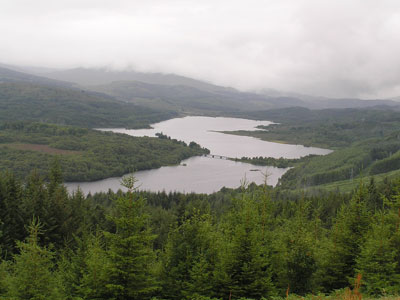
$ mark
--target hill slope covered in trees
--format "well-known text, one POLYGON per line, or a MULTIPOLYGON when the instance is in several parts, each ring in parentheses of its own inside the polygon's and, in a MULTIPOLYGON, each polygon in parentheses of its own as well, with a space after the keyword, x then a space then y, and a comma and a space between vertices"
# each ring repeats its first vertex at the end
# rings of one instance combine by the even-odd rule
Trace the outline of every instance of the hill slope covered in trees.
POLYGON ((126 135, 68 126, 62 126, 40 123, 11 122, 0 125, 0 165, 3 170, 9 170, 21 178, 25 178, 34 170, 43 175, 56 155, 64 171, 65 181, 90 181, 119 176, 135 171, 156 168, 166 165, 178 164, 182 160, 192 156, 208 153, 208 151, 192 143, 190 147, 184 143, 175 140, 143 137, 133 137, 126 135))
POLYGON ((122 127, 139 128, 148 127, 149 124, 157 122, 177 116, 175 112, 156 110, 135 105, 118 101, 108 96, 80 90, 48 86, 26 83, 0 83, 0 119, 3 121, 36 121, 54 123, 65 125, 72 125, 86 127, 122 127))
POLYGON ((72 299, 270 299, 288 294, 299 295, 333 293, 329 299, 340 299, 347 296, 344 288, 352 286, 357 275, 361 282, 361 293, 373 296, 400 294, 399 210, 400 180, 388 181, 378 186, 373 182, 361 184, 351 195, 337 193, 324 193, 314 196, 283 193, 277 189, 250 186, 235 190, 225 190, 212 195, 148 193, 134 191, 135 178, 127 177, 123 181, 129 192, 103 193, 84 197, 80 191, 70 196, 61 183, 61 174, 57 164, 52 164, 47 184, 34 172, 23 184, 9 173, 0 175, 0 208, 1 232, 0 295, 5 299, 72 299))
MULTIPOLYGON (((282 176, 280 184, 284 188, 306 188, 330 184, 330 187, 334 187, 333 183, 345 180, 351 180, 365 176, 380 175, 394 171, 398 171, 400 167, 399 153, 400 149, 400 112, 390 109, 344 109, 310 110, 303 108, 290 108, 286 109, 250 113, 244 114, 248 117, 270 120, 278 123, 265 127, 261 127, 259 131, 249 131, 225 132, 230 134, 247 135, 270 141, 280 142, 333 149, 333 153, 323 156, 315 156, 295 162, 285 163, 294 167, 282 176)), ((267 162, 268 158, 259 158, 245 161, 257 164, 267 162)))

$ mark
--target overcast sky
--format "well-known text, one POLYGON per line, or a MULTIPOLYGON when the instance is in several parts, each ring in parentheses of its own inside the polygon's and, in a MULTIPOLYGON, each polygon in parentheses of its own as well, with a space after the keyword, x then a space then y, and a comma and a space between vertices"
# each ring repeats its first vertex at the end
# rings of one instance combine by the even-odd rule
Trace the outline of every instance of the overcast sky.
POLYGON ((334 97, 358 97, 371 98, 400 96, 400 0, 248 0, 244 1, 226 0, 0 0, 0 63, 70 68, 79 66, 88 67, 106 66, 118 69, 131 68, 142 71, 175 73, 245 90, 268 88, 301 93, 334 97))

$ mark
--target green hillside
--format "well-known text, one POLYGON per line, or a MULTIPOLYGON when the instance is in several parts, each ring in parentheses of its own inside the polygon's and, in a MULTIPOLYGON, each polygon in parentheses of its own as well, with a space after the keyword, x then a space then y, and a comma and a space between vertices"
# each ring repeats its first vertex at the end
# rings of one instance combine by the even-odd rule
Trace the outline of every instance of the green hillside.
POLYGON ((64 173, 65 181, 89 181, 118 176, 134 171, 156 168, 166 165, 178 164, 182 160, 192 156, 204 154, 208 152, 194 144, 190 147, 183 143, 174 140, 144 137, 133 137, 126 135, 68 126, 62 126, 40 123, 13 122, 0 125, 0 165, 2 170, 9 170, 21 178, 25 178, 34 170, 44 176, 51 162, 57 156, 64 173))
POLYGON ((0 120, 5 121, 13 121, 17 120, 46 122, 67 125, 72 125, 86 127, 118 127, 141 128, 148 127, 150 124, 177 116, 176 112, 156 110, 118 101, 108 96, 96 93, 80 90, 26 83, 0 83, 0 120))
MULTIPOLYGON (((382 176, 386 173, 400 169, 400 112, 387 109, 344 109, 310 110, 303 108, 289 108, 286 109, 249 113, 248 116, 274 121, 278 124, 260 128, 264 130, 249 132, 244 131, 234 132, 225 132, 230 134, 247 135, 270 141, 281 142, 333 149, 333 153, 323 156, 316 156, 289 163, 293 168, 283 175, 280 182, 281 187, 293 189, 330 186, 339 181, 341 186, 346 181, 352 182, 356 178, 368 176, 382 176)), ((257 163, 268 160, 265 158, 260 160, 253 160, 248 162, 257 163)), ((284 166, 289 166, 287 161, 284 166)))

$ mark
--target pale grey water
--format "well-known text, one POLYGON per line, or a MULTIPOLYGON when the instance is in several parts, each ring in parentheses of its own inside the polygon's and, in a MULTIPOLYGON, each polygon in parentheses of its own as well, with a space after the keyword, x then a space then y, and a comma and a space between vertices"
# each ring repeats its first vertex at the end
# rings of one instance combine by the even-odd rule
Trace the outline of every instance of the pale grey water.
MULTIPOLYGON (((210 150, 212 154, 230 157, 255 157, 259 156, 272 157, 298 158, 310 154, 326 155, 332 151, 330 150, 296 145, 282 144, 263 141, 255 138, 249 137, 225 134, 215 131, 256 130, 257 125, 270 125, 270 121, 258 121, 233 118, 189 117, 168 120, 152 125, 153 129, 132 130, 122 129, 100 129, 137 136, 155 136, 156 132, 161 132, 176 139, 185 141, 187 143, 193 141, 210 150)), ((268 185, 276 185, 279 178, 288 170, 271 167, 262 167, 228 160, 203 157, 194 157, 181 162, 187 166, 169 166, 156 169, 137 172, 135 175, 142 190, 159 191, 171 191, 205 193, 210 193, 218 191, 223 187, 239 187, 244 177, 249 182, 254 182, 261 185, 265 178, 264 174, 268 174, 268 185)), ((110 178, 93 182, 67 183, 66 187, 71 191, 76 190, 78 186, 86 193, 104 192, 110 189, 115 191, 121 188, 120 182, 122 178, 110 178)))
POLYGON ((158 123, 152 125, 153 129, 130 130, 126 129, 101 129, 136 136, 147 136, 154 137, 156 133, 161 132, 173 138, 189 143, 193 141, 210 150, 212 154, 221 155, 233 158, 240 158, 244 156, 251 157, 256 157, 260 156, 277 158, 281 157, 288 158, 297 158, 311 154, 317 154, 322 155, 330 153, 330 150, 299 145, 282 144, 264 141, 251 137, 226 134, 215 131, 228 131, 245 130, 249 131, 258 130, 257 125, 269 125, 273 122, 265 121, 261 121, 233 118, 226 118, 218 117, 216 118, 208 117, 190 116, 192 117, 177 118, 158 123))
MULTIPOLYGON (((183 161, 180 166, 170 166, 157 169, 136 172, 135 176, 138 180, 138 184, 141 190, 162 191, 178 191, 188 193, 192 192, 201 193, 210 193, 218 191, 223 187, 235 188, 239 186, 244 178, 249 182, 254 182, 258 184, 263 184, 265 176, 262 174, 267 174, 267 184, 276 186, 277 180, 288 170, 271 167, 263 167, 227 160, 204 157, 193 157, 183 161), (186 166, 181 165, 186 163, 186 166)), ((93 182, 69 183, 67 185, 70 190, 76 190, 78 185, 84 193, 106 192, 110 189, 116 191, 119 189, 125 190, 120 185, 121 177, 115 177, 93 182)))

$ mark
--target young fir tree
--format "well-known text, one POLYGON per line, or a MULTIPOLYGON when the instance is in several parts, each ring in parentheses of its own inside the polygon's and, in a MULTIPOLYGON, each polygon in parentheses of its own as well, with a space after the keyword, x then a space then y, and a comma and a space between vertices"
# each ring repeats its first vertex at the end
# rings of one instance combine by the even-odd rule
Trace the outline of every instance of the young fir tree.
POLYGON ((58 157, 56 157, 51 161, 50 166, 50 171, 48 176, 49 178, 49 182, 48 186, 49 194, 51 195, 61 186, 63 182, 63 178, 61 166, 60 162, 58 157))
POLYGON ((23 193, 23 189, 21 183, 17 180, 13 174, 7 173, 3 176, 0 174, 0 230, 2 234, 0 237, 0 244, 2 247, 2 256, 9 260, 16 251, 16 240, 23 240, 26 236, 26 232, 24 227, 25 223, 23 214, 21 210, 23 193))
POLYGON ((393 243, 393 238, 396 233, 393 229, 393 224, 387 222, 385 214, 381 212, 377 217, 378 221, 374 224, 367 236, 365 243, 361 249, 361 253, 357 260, 357 266, 356 271, 362 275, 363 283, 363 287, 367 294, 380 295, 387 293, 392 294, 397 294, 400 290, 400 274, 396 273, 397 266, 396 253, 398 250, 393 243))
POLYGON ((190 217, 181 222, 168 236, 168 240, 162 262, 161 278, 162 286, 162 295, 169 299, 192 299, 193 297, 204 296, 214 296, 214 278, 213 274, 217 258, 217 251, 216 247, 218 242, 211 220, 211 216, 208 214, 201 215, 197 210, 190 217))
POLYGON ((347 287, 353 281, 356 276, 355 270, 356 260, 360 254, 361 248, 364 242, 365 235, 368 231, 370 226, 371 218, 365 201, 367 193, 365 188, 362 183, 348 204, 343 204, 341 208, 331 231, 329 244, 324 255, 325 260, 323 264, 324 272, 322 276, 321 283, 326 291, 347 287))
POLYGON ((394 194, 391 198, 382 197, 385 209, 376 213, 374 224, 369 232, 365 243, 362 248, 360 257, 357 260, 357 271, 363 275, 364 289, 370 294, 382 294, 387 293, 398 294, 400 291, 400 184, 394 186, 394 194))
POLYGON ((103 300, 110 299, 112 296, 107 286, 109 278, 109 271, 112 266, 109 258, 106 254, 105 247, 102 235, 99 233, 93 236, 89 236, 86 240, 87 246, 86 244, 82 265, 85 269, 81 271, 82 276, 80 279, 80 283, 78 289, 78 294, 85 299, 92 299, 103 300))
POLYGON ((368 191, 367 197, 366 202, 367 200, 367 205, 370 211, 374 211, 378 210, 382 208, 383 204, 382 198, 376 186, 374 177, 371 177, 370 181, 367 187, 368 191))
POLYGON ((282 220, 283 226, 277 230, 278 234, 275 240, 276 244, 275 248, 279 254, 275 258, 274 269, 278 269, 277 280, 281 290, 288 290, 292 293, 303 295, 312 291, 313 287, 313 276, 317 269, 315 249, 318 237, 315 236, 320 229, 314 227, 320 225, 313 220, 308 220, 308 214, 310 210, 309 205, 302 200, 292 208, 295 214, 289 218, 282 220))
POLYGON ((53 263, 53 259, 54 253, 45 247, 40 247, 38 241, 41 226, 39 221, 33 221, 29 229, 30 235, 25 242, 18 242, 19 254, 14 255, 14 260, 11 266, 11 271, 7 279, 7 296, 11 299, 33 299, 31 300, 63 299, 61 285, 57 273, 54 272, 55 267, 53 263))
POLYGON ((129 189, 126 195, 117 199, 114 213, 110 218, 111 222, 115 225, 115 232, 104 232, 107 246, 106 254, 110 262, 106 287, 109 291, 111 295, 110 299, 125 300, 148 299, 157 289, 157 283, 153 271, 154 271, 155 255, 153 251, 153 242, 155 238, 150 229, 149 224, 149 216, 145 211, 145 206, 146 202, 144 198, 134 194, 134 185, 136 181, 132 175, 124 178, 123 185, 129 189))
POLYGON ((24 220, 32 220, 32 218, 37 217, 41 220, 42 225, 46 228, 45 221, 47 218, 49 213, 48 210, 48 192, 46 186, 44 182, 40 176, 36 171, 32 171, 27 180, 25 188, 22 206, 22 210, 24 215, 24 220))
POLYGON ((254 299, 260 299, 263 297, 268 297, 275 294, 275 288, 272 282, 271 259, 271 246, 266 238, 266 231, 263 227, 262 209, 262 201, 254 194, 249 194, 245 191, 239 199, 234 199, 234 204, 225 224, 226 248, 222 267, 224 272, 219 274, 219 278, 217 280, 221 282, 222 287, 221 292, 224 293, 221 297, 227 297, 228 294, 233 299, 237 299, 243 297, 254 299))

